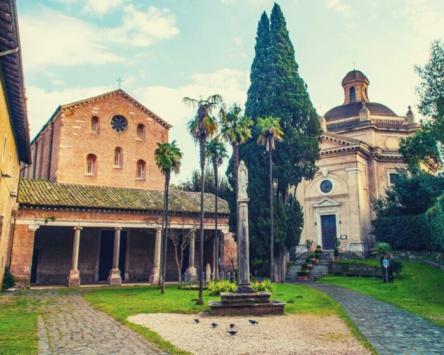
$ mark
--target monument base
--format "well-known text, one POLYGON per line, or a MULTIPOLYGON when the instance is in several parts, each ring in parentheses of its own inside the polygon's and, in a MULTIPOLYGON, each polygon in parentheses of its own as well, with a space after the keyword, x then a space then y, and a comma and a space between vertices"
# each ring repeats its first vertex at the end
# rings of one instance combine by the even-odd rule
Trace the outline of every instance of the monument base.
POLYGON ((253 315, 257 316, 264 315, 283 315, 285 303, 278 301, 271 301, 270 298, 271 294, 267 292, 248 292, 244 293, 221 293, 221 302, 210 302, 209 305, 211 315, 225 316, 226 315, 253 315))

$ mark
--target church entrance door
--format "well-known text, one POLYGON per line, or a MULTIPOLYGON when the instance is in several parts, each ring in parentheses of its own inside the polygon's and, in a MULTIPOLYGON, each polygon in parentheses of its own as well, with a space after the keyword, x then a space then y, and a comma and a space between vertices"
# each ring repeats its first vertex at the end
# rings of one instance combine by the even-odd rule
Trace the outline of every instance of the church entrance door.
POLYGON ((324 250, 333 250, 335 247, 335 239, 337 235, 336 226, 336 215, 322 215, 321 218, 321 224, 322 242, 322 246, 324 250))

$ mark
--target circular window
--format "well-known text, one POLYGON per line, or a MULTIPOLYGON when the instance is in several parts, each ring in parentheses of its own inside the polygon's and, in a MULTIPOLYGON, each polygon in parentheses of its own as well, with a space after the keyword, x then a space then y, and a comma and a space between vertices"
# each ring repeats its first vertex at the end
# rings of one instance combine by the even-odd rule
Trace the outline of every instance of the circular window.
POLYGON ((117 132, 121 132, 125 131, 128 127, 128 122, 126 118, 124 116, 120 115, 115 115, 111 120, 111 125, 113 129, 117 132))
POLYGON ((322 193, 326 194, 332 191, 333 187, 333 185, 331 181, 329 180, 323 180, 320 184, 320 189, 322 193))

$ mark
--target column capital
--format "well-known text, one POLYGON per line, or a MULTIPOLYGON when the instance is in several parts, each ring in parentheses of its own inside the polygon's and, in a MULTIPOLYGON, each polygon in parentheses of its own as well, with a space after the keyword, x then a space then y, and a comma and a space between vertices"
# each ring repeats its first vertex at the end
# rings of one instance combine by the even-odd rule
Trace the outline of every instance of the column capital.
POLYGON ((114 228, 116 232, 118 230, 121 231, 122 231, 123 227, 119 226, 114 228))
POLYGON ((27 226, 29 227, 27 228, 31 231, 35 231, 34 232, 38 230, 40 227, 40 225, 38 224, 31 224, 27 226))
POLYGON ((72 228, 76 231, 77 230, 81 230, 84 228, 80 226, 75 226, 72 228))

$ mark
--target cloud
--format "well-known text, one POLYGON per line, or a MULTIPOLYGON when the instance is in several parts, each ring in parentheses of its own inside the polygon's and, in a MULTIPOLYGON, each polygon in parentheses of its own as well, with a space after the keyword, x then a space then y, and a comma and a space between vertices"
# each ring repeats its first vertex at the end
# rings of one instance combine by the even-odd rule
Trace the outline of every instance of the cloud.
POLYGON ((180 32, 176 22, 176 17, 171 13, 169 9, 160 9, 152 6, 148 7, 146 11, 137 10, 133 5, 129 5, 124 8, 123 24, 117 28, 111 30, 112 34, 110 38, 121 42, 125 42, 137 47, 142 46, 149 46, 161 40, 171 38, 177 36, 180 32))
POLYGON ((351 15, 351 10, 352 10, 350 6, 343 1, 345 0, 327 0, 327 8, 331 9, 341 14, 346 17, 352 16, 351 15))
POLYGON ((91 12, 100 16, 101 16, 110 11, 114 9, 116 9, 123 5, 124 0, 87 0, 85 1, 84 10, 87 12, 91 12))
POLYGON ((102 64, 120 62, 124 61, 122 57, 112 52, 105 44, 105 39, 103 33, 94 26, 84 21, 65 15, 60 12, 52 10, 48 8, 42 8, 36 17, 35 13, 22 16, 20 26, 24 65, 26 70, 34 70, 39 69, 48 65, 59 66, 70 66, 82 64, 102 64))
POLYGON ((234 37, 233 39, 233 43, 237 46, 241 46, 242 44, 242 39, 238 37, 234 37))

